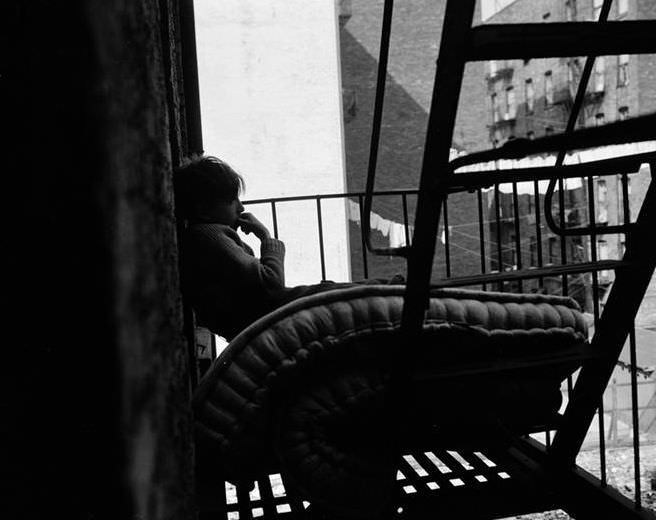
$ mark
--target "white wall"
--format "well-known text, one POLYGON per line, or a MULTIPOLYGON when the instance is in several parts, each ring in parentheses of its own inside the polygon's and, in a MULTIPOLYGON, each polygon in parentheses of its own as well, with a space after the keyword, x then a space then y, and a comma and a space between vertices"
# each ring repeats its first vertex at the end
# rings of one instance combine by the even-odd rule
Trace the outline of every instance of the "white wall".
MULTIPOLYGON (((195 0, 195 6, 203 138, 206 153, 222 157, 246 178, 246 199, 345 191, 345 178, 339 58, 338 23, 335 0, 195 0)), ((282 206, 279 218, 280 235, 287 245, 287 285, 316 282, 321 278, 314 203, 282 206)), ((324 215, 327 270, 326 277, 335 280, 350 279, 346 211, 344 203, 326 203, 324 215)), ((271 222, 269 207, 258 207, 251 210, 265 222, 271 222)))

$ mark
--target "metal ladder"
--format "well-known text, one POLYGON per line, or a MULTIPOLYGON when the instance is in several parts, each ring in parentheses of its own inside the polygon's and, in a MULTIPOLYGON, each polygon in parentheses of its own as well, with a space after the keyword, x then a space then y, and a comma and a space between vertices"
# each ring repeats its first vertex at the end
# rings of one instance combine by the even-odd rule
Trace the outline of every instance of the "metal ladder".
MULTIPOLYGON (((393 0, 385 0, 378 78, 363 224, 368 249, 374 254, 403 256, 407 259, 408 269, 402 327, 409 338, 420 333, 429 290, 441 208, 450 192, 478 188, 500 182, 550 179, 549 202, 557 181, 567 177, 590 175, 597 168, 613 168, 615 173, 635 172, 644 161, 656 172, 656 154, 652 153, 568 166, 562 164, 566 150, 648 140, 656 137, 656 115, 644 116, 599 127, 574 130, 574 125, 596 55, 656 53, 656 21, 606 21, 612 0, 604 0, 599 22, 503 24, 472 26, 476 0, 448 0, 446 10, 429 116, 414 224, 414 234, 411 245, 400 248, 374 248, 370 239, 369 214, 371 210, 381 123, 393 5, 393 0), (567 128, 564 133, 533 140, 516 139, 498 148, 450 160, 450 153, 460 91, 466 63, 470 61, 563 57, 588 56, 567 128), (500 159, 518 158, 545 152, 558 153, 556 167, 495 171, 472 174, 455 172, 461 166, 500 159)), ((656 184, 652 180, 636 223, 619 225, 610 231, 627 233, 626 253, 621 261, 592 261, 578 269, 615 269, 616 278, 591 344, 598 355, 584 363, 562 421, 548 450, 523 439, 516 439, 516 450, 532 465, 549 474, 562 494, 562 507, 578 517, 593 517, 612 511, 616 518, 655 518, 618 493, 595 484, 575 467, 575 460, 600 401, 656 266, 656 253, 650 241, 656 221, 656 184), (595 503, 585 504, 586 497, 595 503)), ((438 285, 467 285, 507 279, 522 279, 522 272, 470 276, 457 280, 446 280, 438 285)), ((564 229, 551 215, 551 205, 545 204, 547 221, 554 232, 564 236, 596 233, 595 225, 580 229, 564 229)), ((560 270, 551 268, 548 272, 565 275, 577 271, 562 266, 560 270)), ((527 276, 535 277, 541 274, 537 268, 527 276)))

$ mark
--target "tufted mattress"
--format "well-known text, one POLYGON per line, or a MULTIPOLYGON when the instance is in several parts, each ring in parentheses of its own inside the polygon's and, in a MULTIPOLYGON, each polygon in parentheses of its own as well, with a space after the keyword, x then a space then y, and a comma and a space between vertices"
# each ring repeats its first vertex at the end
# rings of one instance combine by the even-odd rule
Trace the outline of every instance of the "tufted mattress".
POLYGON ((324 292, 296 300, 255 322, 232 341, 203 377, 193 397, 197 458, 200 472, 214 472, 231 481, 247 481, 273 464, 281 466, 313 501, 328 503, 342 502, 344 511, 354 511, 378 501, 385 488, 380 479, 389 479, 389 462, 382 453, 389 453, 390 432, 396 429, 387 394, 390 374, 400 365, 408 367, 417 381, 408 409, 432 428, 466 432, 501 420, 510 427, 528 428, 553 416, 561 404, 560 382, 577 367, 576 361, 546 366, 544 361, 567 353, 586 343, 587 324, 576 303, 568 298, 540 295, 520 295, 452 289, 432 290, 421 337, 410 343, 400 333, 404 287, 368 285, 324 292), (525 368, 513 373, 513 359, 525 368), (524 369, 534 360, 535 369, 524 369))

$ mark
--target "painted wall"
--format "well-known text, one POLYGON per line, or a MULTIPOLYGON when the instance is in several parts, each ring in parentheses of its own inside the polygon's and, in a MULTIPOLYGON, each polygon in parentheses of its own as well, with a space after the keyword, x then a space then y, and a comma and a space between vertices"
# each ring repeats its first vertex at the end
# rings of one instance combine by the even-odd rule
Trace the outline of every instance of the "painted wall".
MULTIPOLYGON (((340 77, 338 53, 338 15, 335 0, 195 0, 203 139, 206 153, 224 158, 245 177, 247 188, 244 199, 343 192, 345 185, 340 77)), ((312 202, 283 204, 279 209, 278 220, 280 235, 287 245, 286 272, 288 285, 317 282, 321 277, 318 240, 305 238, 317 235, 316 203, 312 202)), ((326 247, 326 279, 349 280, 348 247, 345 206, 343 202, 326 202, 322 212, 326 247)), ((266 223, 272 224, 271 209, 267 205, 248 208, 266 223)))

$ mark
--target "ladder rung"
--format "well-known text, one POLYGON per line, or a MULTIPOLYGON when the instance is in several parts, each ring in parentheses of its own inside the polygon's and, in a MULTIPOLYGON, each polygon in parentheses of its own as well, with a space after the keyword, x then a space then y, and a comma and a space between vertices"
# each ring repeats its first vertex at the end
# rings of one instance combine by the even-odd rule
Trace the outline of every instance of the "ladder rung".
POLYGON ((524 59, 550 57, 562 57, 594 55, 598 56, 609 55, 656 53, 656 20, 639 20, 635 21, 546 23, 518 24, 485 24, 472 28, 469 52, 466 59, 470 61, 501 59, 524 59))

